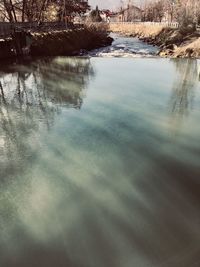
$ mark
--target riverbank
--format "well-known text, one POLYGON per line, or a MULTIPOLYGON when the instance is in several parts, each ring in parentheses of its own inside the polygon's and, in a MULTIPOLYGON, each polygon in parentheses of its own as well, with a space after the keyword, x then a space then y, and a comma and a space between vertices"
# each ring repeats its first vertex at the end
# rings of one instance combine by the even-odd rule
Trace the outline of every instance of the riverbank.
POLYGON ((141 40, 150 44, 157 45, 159 48, 158 56, 159 55, 162 57, 183 58, 187 57, 194 58, 200 58, 200 32, 193 32, 189 29, 177 29, 167 28, 163 26, 153 25, 131 24, 110 24, 110 31, 115 32, 128 36, 137 37, 141 40))
MULTIPOLYGON (((110 45, 113 40, 109 35, 106 29, 97 27, 81 27, 83 28, 64 30, 59 31, 41 32, 36 32, 30 33, 25 37, 26 41, 25 46, 23 43, 23 49, 24 53, 33 56, 66 56, 79 55, 83 49, 88 51, 97 48, 110 45)), ((0 59, 16 57, 14 41, 12 38, 0 40, 0 59)))

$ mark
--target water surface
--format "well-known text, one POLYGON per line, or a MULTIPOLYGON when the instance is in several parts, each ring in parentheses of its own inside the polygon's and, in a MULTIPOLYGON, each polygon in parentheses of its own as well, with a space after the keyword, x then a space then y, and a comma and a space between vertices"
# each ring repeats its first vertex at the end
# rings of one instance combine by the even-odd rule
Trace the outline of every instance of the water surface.
POLYGON ((0 67, 1 92, 0 119, 0 267, 36 267, 40 266, 97 267, 178 267, 199 266, 200 262, 200 126, 200 86, 197 76, 197 60, 187 60, 107 58, 64 58, 35 60, 26 64, 14 64, 0 67))

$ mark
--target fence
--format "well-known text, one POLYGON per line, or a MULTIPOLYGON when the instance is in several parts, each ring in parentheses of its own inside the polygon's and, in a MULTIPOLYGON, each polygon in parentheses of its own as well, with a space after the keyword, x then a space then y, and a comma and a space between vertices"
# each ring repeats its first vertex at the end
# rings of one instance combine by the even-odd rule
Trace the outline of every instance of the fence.
POLYGON ((135 24, 154 26, 163 26, 173 28, 177 28, 179 27, 179 23, 175 22, 147 22, 136 21, 132 22, 109 22, 112 24, 123 24, 127 25, 131 24, 131 25, 135 24))
POLYGON ((15 29, 16 30, 35 31, 43 31, 41 32, 52 30, 61 30, 66 29, 72 27, 72 26, 68 24, 68 25, 64 22, 46 22, 40 23, 34 22, 28 23, 30 22, 19 23, 21 22, 14 23, 4 22, 0 22, 0 37, 9 37, 15 29))
MULTIPOLYGON (((79 26, 79 24, 71 25, 64 22, 44 22, 40 24, 36 22, 30 22, 32 23, 27 22, 21 23, 20 22, 14 23, 4 22, 0 22, 0 37, 9 37, 12 33, 15 28, 15 30, 17 29, 29 31, 43 31, 41 32, 52 30, 62 30, 77 27, 79 26)), ((153 26, 163 26, 173 28, 177 28, 179 27, 179 23, 175 22, 143 22, 139 21, 129 22, 116 22, 112 21, 114 22, 110 22, 110 24, 119 24, 123 25, 123 24, 127 25, 131 24, 132 25, 136 24, 153 26)), ((200 31, 200 26, 198 26, 196 30, 200 31)))

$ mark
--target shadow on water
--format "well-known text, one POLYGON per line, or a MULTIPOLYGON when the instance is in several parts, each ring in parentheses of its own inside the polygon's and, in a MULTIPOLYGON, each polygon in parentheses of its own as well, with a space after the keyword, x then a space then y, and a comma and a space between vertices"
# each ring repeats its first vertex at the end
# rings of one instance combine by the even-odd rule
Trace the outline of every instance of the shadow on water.
POLYGON ((61 58, 51 59, 47 58, 30 62, 27 64, 15 64, 5 65, 0 67, 0 178, 5 180, 10 176, 22 171, 20 162, 27 158, 27 162, 34 157, 33 149, 30 146, 29 141, 31 137, 35 142, 32 146, 37 146, 37 133, 41 127, 48 129, 53 125, 56 114, 59 114, 61 105, 70 108, 81 109, 85 95, 89 77, 95 75, 88 58, 61 58))

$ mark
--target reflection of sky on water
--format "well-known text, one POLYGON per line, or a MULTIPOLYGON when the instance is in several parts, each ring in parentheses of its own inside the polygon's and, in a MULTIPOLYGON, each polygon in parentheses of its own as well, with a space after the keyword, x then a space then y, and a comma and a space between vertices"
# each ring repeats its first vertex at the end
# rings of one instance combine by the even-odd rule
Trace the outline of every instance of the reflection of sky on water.
MULTIPOLYGON (((199 139, 200 127, 198 122, 200 113, 199 106, 200 97, 199 86, 192 71, 188 73, 188 68, 194 70, 196 61, 171 61, 163 59, 90 59, 89 70, 95 69, 96 77, 88 82, 93 72, 87 70, 83 76, 83 69, 79 68, 78 74, 61 72, 61 79, 47 73, 57 73, 57 69, 42 63, 37 66, 37 76, 41 78, 28 89, 30 94, 38 84, 42 103, 56 111, 52 114, 47 108, 44 116, 36 112, 37 102, 29 106, 31 117, 26 115, 26 110, 18 112, 18 106, 6 105, 11 118, 30 126, 25 134, 16 123, 7 124, 15 139, 11 139, 12 134, 4 136, 4 142, 0 146, 0 150, 4 149, 2 155, 7 152, 6 142, 16 142, 15 146, 10 147, 13 157, 7 162, 10 166, 16 162, 19 169, 11 174, 4 172, 0 189, 0 227, 1 231, 0 248, 0 266, 74 266, 116 266, 157 266, 179 266, 187 267, 198 262, 200 249, 199 211, 200 201, 199 176, 200 178, 199 164, 200 144, 199 139), (65 94, 58 93, 65 88, 65 82, 73 89, 70 95, 76 90, 79 99, 87 86, 87 95, 79 109, 68 109, 71 105, 68 89, 65 94), (46 127, 46 119, 49 115, 53 118, 50 127, 46 127), (183 98, 188 104, 179 108, 183 98), (178 134, 174 136, 174 128, 178 134), (45 77, 42 72, 45 67, 45 77), (73 80, 74 87, 70 86, 73 80)), ((1 124, 5 125, 5 118, 1 116, 1 124)), ((18 77, 16 72, 12 77, 18 77)))

